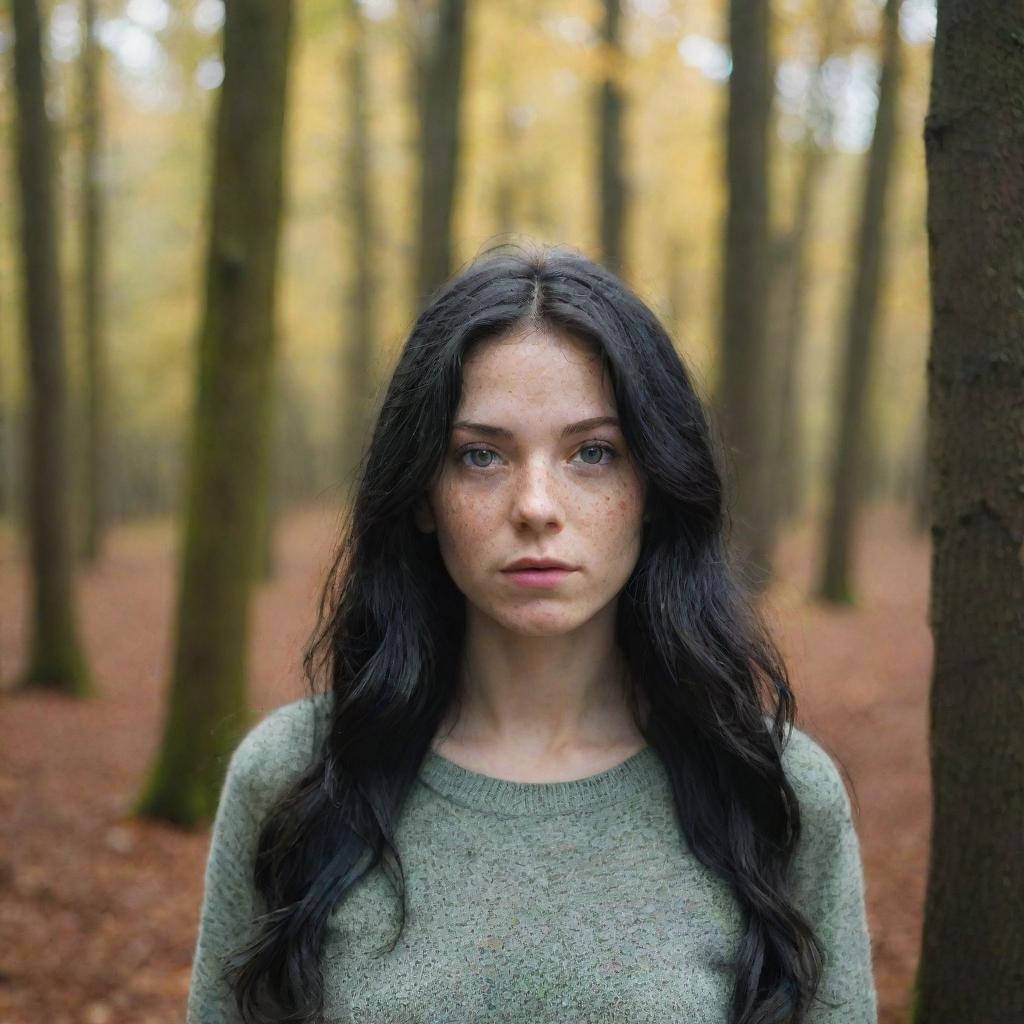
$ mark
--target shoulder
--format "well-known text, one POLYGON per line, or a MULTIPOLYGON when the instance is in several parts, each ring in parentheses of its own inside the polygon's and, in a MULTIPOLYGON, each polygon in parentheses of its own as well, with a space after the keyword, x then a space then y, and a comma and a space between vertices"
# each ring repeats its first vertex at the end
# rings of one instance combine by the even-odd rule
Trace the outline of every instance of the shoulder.
POLYGON ((306 696, 280 706, 266 714, 243 738, 234 751, 228 767, 228 779, 245 790, 249 798, 258 804, 268 805, 312 762, 328 725, 332 694, 306 696))
POLYGON ((819 742, 801 728, 793 726, 783 739, 782 766, 799 801, 803 831, 807 838, 821 840, 842 831, 851 824, 851 806, 846 786, 835 761, 819 742))
POLYGON ((867 1022, 875 1020, 869 929, 866 916, 865 881, 858 834, 852 818, 850 800, 838 766, 822 745, 801 729, 792 728, 784 745, 782 757, 784 769, 800 803, 801 832, 789 870, 793 903, 811 923, 826 952, 825 985, 833 996, 852 999, 851 1006, 861 1007, 854 1018, 867 1022))

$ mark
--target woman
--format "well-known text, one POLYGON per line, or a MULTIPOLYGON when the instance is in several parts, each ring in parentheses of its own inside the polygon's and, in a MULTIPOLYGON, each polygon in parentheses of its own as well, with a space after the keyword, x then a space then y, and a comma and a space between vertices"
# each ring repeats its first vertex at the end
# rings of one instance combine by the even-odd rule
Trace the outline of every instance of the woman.
POLYGON ((843 781, 825 750, 793 724, 795 705, 785 668, 725 550, 726 507, 706 414, 669 337, 652 312, 611 273, 570 250, 496 247, 436 293, 413 326, 382 404, 304 664, 314 692, 275 711, 247 735, 231 759, 213 832, 189 1002, 189 1021, 510 1022, 875 1024, 876 1007, 858 842, 843 781))

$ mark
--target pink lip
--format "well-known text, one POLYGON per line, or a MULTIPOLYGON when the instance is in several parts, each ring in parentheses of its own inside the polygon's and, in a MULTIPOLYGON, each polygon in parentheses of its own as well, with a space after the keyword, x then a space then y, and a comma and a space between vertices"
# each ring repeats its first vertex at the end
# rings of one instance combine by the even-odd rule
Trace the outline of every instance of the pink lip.
POLYGON ((529 588, 550 589, 558 586, 562 580, 574 570, 561 568, 541 569, 534 568, 511 571, 506 570, 505 574, 515 581, 518 585, 529 588))

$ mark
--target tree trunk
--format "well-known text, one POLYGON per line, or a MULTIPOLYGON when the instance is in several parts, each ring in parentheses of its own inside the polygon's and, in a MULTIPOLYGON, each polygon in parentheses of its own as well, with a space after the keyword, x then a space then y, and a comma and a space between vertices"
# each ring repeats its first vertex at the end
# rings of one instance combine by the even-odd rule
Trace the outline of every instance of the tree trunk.
POLYGON ((1024 9, 998 0, 939 0, 930 103, 924 134, 928 183, 928 226, 933 338, 928 366, 929 448, 932 519, 932 595, 929 615, 935 646, 930 708, 930 754, 933 802, 931 855, 926 895, 916 1024, 1000 1024, 1024 1020, 1024 862, 1024 594, 1024 303, 1020 298, 1024 249, 1024 9))
POLYGON ((358 0, 346 0, 346 18, 348 33, 344 56, 348 113, 347 173, 344 189, 348 210, 350 257, 347 261, 353 268, 343 315, 342 358, 339 391, 342 396, 338 471, 343 482, 353 483, 360 456, 366 444, 371 412, 373 354, 377 330, 375 310, 376 284, 374 277, 375 223, 369 167, 370 148, 367 109, 368 78, 364 55, 366 45, 363 18, 358 0))
POLYGON ((731 547, 756 588, 766 584, 771 572, 770 501, 768 459, 771 453, 766 426, 769 402, 775 401, 763 384, 770 366, 767 327, 769 263, 768 129, 773 88, 770 48, 770 5, 767 0, 730 0, 729 27, 733 64, 729 86, 726 131, 726 180, 728 197, 722 280, 722 351, 715 405, 725 451, 725 471, 733 519, 731 547))
POLYGON ((597 103, 599 194, 599 219, 601 258, 606 266, 620 274, 625 273, 624 252, 626 189, 623 165, 622 125, 624 100, 621 82, 621 73, 624 61, 621 40, 621 0, 603 0, 603 19, 601 37, 604 58, 602 79, 598 87, 597 103))
POLYGON ((899 0, 887 0, 883 14, 881 66, 875 127, 868 159, 860 226, 855 247, 856 262, 847 311, 847 331, 845 351, 835 389, 838 410, 837 435, 828 494, 829 507, 825 522, 823 564, 819 593, 824 600, 840 603, 854 602, 851 567, 857 505, 866 482, 863 471, 871 461, 866 447, 873 435, 868 425, 870 384, 881 290, 885 275, 885 233, 889 184, 894 164, 900 71, 899 0))
POLYGON ((816 131, 830 125, 831 117, 823 90, 823 68, 835 48, 841 0, 826 0, 822 12, 821 40, 816 70, 810 86, 809 119, 799 151, 800 166, 797 179, 792 231, 786 249, 780 293, 782 304, 780 339, 776 346, 781 361, 778 428, 774 460, 775 472, 774 500, 776 527, 787 525, 799 516, 805 505, 806 479, 804 472, 806 458, 805 434, 802 422, 801 382, 807 298, 810 288, 808 261, 808 248, 812 237, 818 191, 825 166, 826 153, 816 139, 816 131))
POLYGON ((457 181, 460 140, 460 114, 465 42, 466 0, 439 0, 437 25, 422 56, 420 123, 420 204, 416 291, 417 311, 435 290, 447 280, 453 269, 453 215, 457 181))
POLYGON ((20 189, 21 231, 26 361, 29 370, 27 451, 25 460, 30 567, 34 596, 30 650, 27 665, 18 685, 51 688, 80 696, 89 693, 92 687, 79 636, 74 594, 72 522, 70 518, 68 404, 59 272, 57 212, 54 193, 52 143, 46 109, 40 18, 35 0, 13 0, 17 159, 20 189))
POLYGON ((185 510, 186 519, 175 629, 173 672, 162 748, 139 805, 139 812, 185 824, 208 821, 214 813, 228 755, 247 728, 246 684, 251 596, 258 555, 259 521, 267 494, 267 460, 275 337, 275 288, 283 181, 284 120, 293 5, 285 0, 235 0, 227 5, 224 29, 224 78, 217 108, 204 311, 199 340, 196 404, 185 510))
POLYGON ((98 559, 107 522, 106 393, 105 350, 102 321, 103 240, 100 150, 102 135, 100 83, 101 51, 96 38, 96 0, 83 0, 83 45, 81 61, 82 143, 82 270, 83 328, 86 398, 84 527, 82 531, 82 557, 89 563, 98 559))

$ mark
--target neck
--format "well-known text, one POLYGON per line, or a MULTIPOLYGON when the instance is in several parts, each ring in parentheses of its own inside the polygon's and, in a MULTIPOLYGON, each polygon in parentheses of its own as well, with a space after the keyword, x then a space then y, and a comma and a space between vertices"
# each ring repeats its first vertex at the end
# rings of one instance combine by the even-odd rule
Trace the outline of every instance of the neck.
POLYGON ((545 637, 530 637, 511 633, 491 620, 471 613, 468 619, 459 686, 461 700, 456 721, 449 716, 440 733, 457 746, 513 750, 530 757, 558 757, 570 752, 634 745, 640 734, 629 708, 627 664, 613 638, 613 617, 597 617, 571 633, 545 637))

